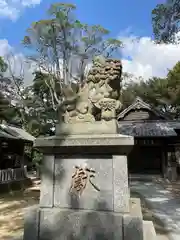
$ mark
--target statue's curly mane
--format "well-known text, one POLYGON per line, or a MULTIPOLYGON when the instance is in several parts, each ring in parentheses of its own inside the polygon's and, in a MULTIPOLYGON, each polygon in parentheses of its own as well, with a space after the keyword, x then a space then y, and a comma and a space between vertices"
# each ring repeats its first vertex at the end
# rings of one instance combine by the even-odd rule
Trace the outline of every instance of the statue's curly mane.
MULTIPOLYGON (((93 64, 88 73, 86 81, 84 85, 79 88, 77 95, 78 100, 76 103, 67 105, 66 108, 65 115, 66 123, 71 122, 93 122, 99 120, 103 120, 108 121, 114 118, 115 113, 114 112, 118 110, 121 106, 119 99, 120 95, 121 83, 122 65, 120 60, 112 59, 106 59, 100 56, 93 59, 93 64)), ((73 94, 69 94, 69 98, 72 99, 73 94)), ((76 94, 74 94, 74 98, 76 98, 76 94)))

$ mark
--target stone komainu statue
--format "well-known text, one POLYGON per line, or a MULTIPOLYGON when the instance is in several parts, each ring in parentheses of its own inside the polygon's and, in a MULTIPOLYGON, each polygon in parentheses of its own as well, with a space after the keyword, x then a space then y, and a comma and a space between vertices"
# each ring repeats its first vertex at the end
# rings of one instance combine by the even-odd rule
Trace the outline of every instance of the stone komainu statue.
POLYGON ((117 111, 121 109, 121 104, 119 100, 120 96, 121 85, 121 81, 122 65, 120 60, 110 59, 106 59, 102 57, 96 57, 93 62, 92 66, 88 73, 86 81, 83 86, 79 87, 71 85, 71 87, 66 87, 64 90, 65 100, 63 104, 64 118, 64 123, 88 122, 92 123, 98 121, 109 121, 115 119, 117 111))

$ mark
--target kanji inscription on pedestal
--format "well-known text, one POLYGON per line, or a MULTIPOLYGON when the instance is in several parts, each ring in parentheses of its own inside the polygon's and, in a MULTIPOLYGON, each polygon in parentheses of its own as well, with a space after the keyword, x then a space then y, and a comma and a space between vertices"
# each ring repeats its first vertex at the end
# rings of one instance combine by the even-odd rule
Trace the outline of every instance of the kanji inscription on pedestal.
POLYGON ((75 171, 72 176, 72 180, 70 190, 71 193, 75 193, 76 194, 80 197, 85 189, 88 183, 89 182, 97 191, 101 191, 100 190, 92 181, 92 178, 95 178, 95 173, 96 173, 94 169, 88 168, 86 167, 82 168, 84 167, 75 166, 75 171))

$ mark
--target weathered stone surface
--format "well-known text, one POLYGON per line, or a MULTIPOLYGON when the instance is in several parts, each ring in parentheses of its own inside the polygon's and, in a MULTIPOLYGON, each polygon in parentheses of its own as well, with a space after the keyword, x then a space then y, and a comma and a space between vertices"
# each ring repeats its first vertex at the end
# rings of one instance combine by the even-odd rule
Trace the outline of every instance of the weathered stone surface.
POLYGON ((141 206, 140 199, 136 198, 130 198, 129 203, 130 201, 130 206, 129 210, 130 210, 129 214, 124 214, 123 217, 123 231, 124 235, 123 236, 123 240, 144 240, 143 235, 143 220, 141 206))
POLYGON ((114 211, 117 212, 129 212, 129 203, 130 195, 129 197, 128 179, 127 160, 127 156, 113 156, 113 179, 112 179, 114 187, 114 194, 113 192, 114 200, 114 211))
MULTIPOLYGON (((93 60, 93 65, 89 72, 86 80, 84 84, 80 86, 76 86, 76 88, 74 84, 67 85, 69 86, 63 88, 64 97, 65 97, 64 101, 61 106, 61 112, 63 116, 63 119, 60 119, 66 124, 79 123, 86 122, 93 123, 98 120, 109 121, 116 118, 116 113, 122 106, 119 100, 120 94, 121 84, 120 86, 121 81, 122 65, 120 60, 110 59, 106 59, 102 57, 98 57, 93 60)), ((96 131, 93 132, 96 134, 96 131)))
POLYGON ((155 233, 152 222, 143 222, 142 216, 138 216, 139 214, 139 201, 136 199, 131 199, 131 211, 128 215, 124 214, 115 213, 110 211, 102 211, 80 210, 76 211, 68 209, 54 208, 40 208, 34 207, 30 208, 28 212, 25 216, 24 240, 61 240, 65 239, 76 240, 84 240, 88 239, 97 240, 110 240, 108 239, 117 240, 144 240, 148 239, 152 240, 155 238, 149 238, 155 236, 155 233), (133 207, 133 204, 138 205, 133 207))
POLYGON ((65 139, 59 137, 47 139, 38 143, 40 144, 44 143, 43 148, 45 152, 48 148, 55 152, 55 146, 59 149, 59 153, 64 150, 63 155, 56 153, 54 157, 48 153, 44 154, 45 157, 43 162, 44 166, 42 170, 42 185, 41 190, 40 205, 46 207, 57 206, 63 208, 71 208, 73 202, 73 208, 88 209, 95 209, 119 212, 129 212, 129 193, 128 184, 127 161, 126 156, 117 155, 112 158, 112 152, 121 149, 127 154, 128 150, 132 147, 134 141, 132 137, 124 136, 113 134, 103 134, 105 135, 81 136, 69 136, 65 139), (69 194, 70 186, 73 172, 76 165, 86 165, 90 168, 94 168, 96 172, 95 183, 100 189, 98 193, 89 182, 77 206, 77 199, 69 194), (68 148, 72 146, 78 151, 74 154, 72 149, 68 148), (107 149, 111 149, 109 153, 106 152, 107 149), (104 201, 103 205, 98 203, 104 201), (90 151, 89 155, 85 151, 90 151))
POLYGON ((53 187, 54 175, 54 163, 55 165, 54 159, 54 155, 44 155, 43 162, 41 178, 41 187, 40 202, 40 206, 47 207, 52 207, 53 205, 53 199, 54 191, 53 187))
POLYGON ((56 126, 56 136, 65 135, 73 134, 71 135, 90 134, 116 134, 118 130, 117 122, 116 120, 113 120, 109 121, 97 121, 92 123, 86 122, 69 123, 69 124, 64 123, 58 124, 56 126))
POLYGON ((144 239, 142 240, 156 240, 156 234, 154 226, 152 221, 143 221, 143 233, 144 239))
POLYGON ((28 209, 25 214, 24 221, 24 233, 23 240, 38 240, 39 221, 39 208, 38 206, 34 206, 29 208, 28 209))
POLYGON ((130 198, 130 213, 132 217, 141 217, 139 218, 143 219, 141 205, 141 200, 138 198, 130 198))
MULTIPOLYGON (((80 157, 75 155, 68 158, 69 157, 58 156, 55 160, 55 173, 54 196, 54 206, 62 208, 73 208, 95 210, 104 210, 113 211, 113 181, 112 156, 105 156, 101 155, 97 156, 84 156, 80 157), (98 191, 88 182, 86 187, 83 192, 80 198, 73 195, 69 193, 71 185, 72 176, 75 171, 75 166, 88 166, 96 171, 95 176, 93 183, 101 190, 98 191)), ((123 186, 119 186, 119 188, 123 188, 123 186)), ((121 197, 124 198, 124 196, 121 197)))
POLYGON ((69 157, 61 156, 57 156, 55 160, 55 164, 54 201, 54 206, 65 208, 71 208, 105 210, 119 212, 129 212, 129 193, 128 184, 127 161, 126 156, 110 156, 97 155, 97 157, 87 156, 86 155, 80 158, 77 155, 69 157), (71 195, 69 191, 70 190, 72 175, 75 169, 73 168, 76 166, 87 166, 94 169, 96 171, 95 178, 93 181, 96 186, 101 190, 98 191, 89 183, 80 198, 71 195))
POLYGON ((123 216, 123 239, 126 240, 144 240, 143 237, 143 222, 141 218, 139 217, 134 217, 129 214, 123 216))
POLYGON ((86 240, 90 239, 95 240, 123 240, 122 231, 122 215, 119 214, 115 215, 109 212, 93 211, 85 211, 81 210, 77 211, 65 210, 63 211, 57 208, 51 209, 41 209, 40 218, 40 236, 39 240, 86 240))
MULTIPOLYGON (((60 147, 58 148, 65 147, 73 147, 82 146, 80 147, 87 146, 116 146, 116 148, 126 146, 128 146, 130 150, 131 148, 134 144, 134 138, 130 136, 128 136, 117 134, 100 134, 102 135, 96 134, 92 135, 88 134, 89 135, 75 135, 59 136, 43 138, 37 138, 35 142, 35 147, 45 148, 48 147, 54 148, 52 147, 60 147)), ((67 148, 67 152, 68 154, 68 150, 67 148)))

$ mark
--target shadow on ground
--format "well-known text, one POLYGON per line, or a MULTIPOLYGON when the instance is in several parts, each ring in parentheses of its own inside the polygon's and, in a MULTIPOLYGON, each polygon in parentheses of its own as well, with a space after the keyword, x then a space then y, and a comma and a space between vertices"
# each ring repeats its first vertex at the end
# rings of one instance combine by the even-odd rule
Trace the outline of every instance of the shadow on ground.
POLYGON ((28 188, 24 191, 16 191, 11 194, 5 193, 7 194, 0 195, 0 239, 3 240, 12 240, 16 239, 19 240, 19 236, 22 236, 24 225, 24 212, 26 208, 33 205, 38 203, 39 201, 39 197, 40 193, 38 189, 28 188))
POLYGON ((170 231, 166 229, 163 222, 158 218, 157 218, 151 209, 151 208, 145 200, 142 195, 141 195, 137 192, 131 191, 131 197, 140 198, 141 200, 142 212, 143 216, 143 220, 150 221, 152 221, 154 225, 157 235, 167 235, 171 232, 170 231))
POLYGON ((132 195, 133 194, 140 197, 142 201, 142 205, 144 205, 144 209, 152 209, 150 212, 144 210, 144 217, 152 219, 154 223, 157 233, 161 234, 165 234, 169 237, 176 236, 180 237, 180 198, 178 198, 173 193, 170 188, 161 181, 153 179, 134 177, 130 182, 132 195))

